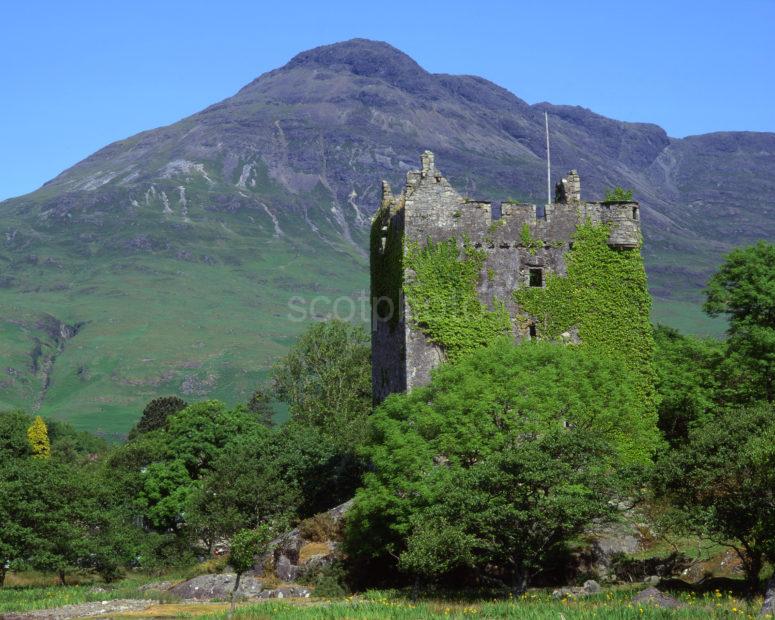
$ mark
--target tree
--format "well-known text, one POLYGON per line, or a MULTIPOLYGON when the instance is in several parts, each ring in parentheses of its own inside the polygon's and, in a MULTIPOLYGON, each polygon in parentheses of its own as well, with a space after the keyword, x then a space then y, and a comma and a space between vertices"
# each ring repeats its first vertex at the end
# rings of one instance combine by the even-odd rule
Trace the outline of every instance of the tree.
POLYGON ((355 452, 355 446, 344 446, 329 434, 317 429, 292 420, 276 430, 271 439, 271 457, 278 471, 283 472, 282 479, 290 488, 297 489, 300 495, 297 513, 298 518, 307 518, 336 506, 352 498, 361 483, 362 474, 366 466, 366 460, 355 452))
POLYGON ((296 481, 287 479, 286 472, 276 457, 273 444, 274 433, 261 425, 251 433, 240 437, 225 447, 220 455, 192 492, 185 511, 187 524, 196 538, 205 542, 210 548, 217 539, 230 536, 239 530, 255 528, 266 522, 287 525, 293 521, 300 502, 300 495, 296 481))
POLYGON ((178 397, 174 396, 166 396, 153 399, 146 406, 143 411, 140 419, 136 425, 129 433, 130 440, 140 434, 155 430, 162 429, 166 426, 168 418, 187 407, 187 402, 178 397))
POLYGON ((27 459, 6 464, 0 473, 0 514, 4 519, 0 534, 0 549, 6 556, 3 560, 10 565, 27 566, 38 570, 56 572, 64 586, 66 574, 74 570, 98 570, 104 575, 115 575, 118 564, 128 558, 128 550, 120 545, 119 527, 126 527, 111 509, 110 496, 101 493, 93 468, 60 463, 52 459, 27 459))
POLYGON ((248 411, 256 415, 260 422, 270 428, 273 424, 273 418, 274 412, 271 401, 272 399, 270 393, 266 388, 255 390, 247 404, 248 411))
POLYGON ((371 408, 371 394, 370 345, 368 336, 363 329, 340 321, 330 321, 323 323, 314 323, 296 342, 286 356, 277 363, 273 370, 273 385, 278 398, 285 400, 289 405, 291 419, 302 424, 314 427, 333 438, 341 445, 349 447, 361 443, 365 435, 366 420, 371 408))
POLYGON ((383 562, 407 553, 403 566, 422 567, 428 533, 417 529, 422 522, 438 528, 454 523, 455 552, 450 554, 460 564, 472 560, 481 571, 492 564, 511 576, 518 590, 539 570, 549 551, 556 550, 592 518, 609 515, 611 495, 619 489, 619 474, 646 467, 660 443, 655 417, 643 417, 630 374, 617 362, 581 347, 536 342, 519 346, 501 339, 489 347, 471 353, 455 365, 443 365, 434 374, 430 385, 403 395, 391 395, 372 415, 372 435, 364 451, 371 458, 372 470, 367 472, 347 521, 347 544, 352 553, 383 562))
POLYGON ((729 322, 726 359, 722 370, 728 378, 726 385, 727 399, 733 402, 749 402, 760 400, 775 402, 775 245, 761 241, 753 246, 737 249, 728 254, 718 272, 710 279, 706 291, 705 311, 712 316, 727 315, 729 322))
POLYGON ((235 596, 240 584, 241 576, 255 565, 256 557, 262 553, 271 539, 271 529, 265 524, 253 530, 241 530, 235 534, 230 542, 230 549, 229 562, 236 574, 235 584, 231 594, 230 617, 233 613, 235 606, 235 596))
POLYGON ((197 479, 203 471, 210 467, 226 444, 256 427, 257 421, 242 405, 230 410, 222 402, 211 400, 193 404, 168 418, 165 434, 167 441, 167 459, 178 460, 184 463, 192 479, 197 479))
POLYGON ((656 349, 655 354, 656 388, 659 399, 658 412, 660 429, 667 440, 673 445, 686 441, 690 428, 711 418, 715 409, 719 386, 719 366, 723 362, 724 344, 720 341, 683 335, 670 327, 658 326, 654 331, 656 349))
MULTIPOLYGON (((441 554, 445 559, 435 569, 471 565, 482 567, 491 564, 507 569, 515 593, 523 592, 532 578, 542 571, 572 537, 579 535, 590 522, 611 519, 614 513, 612 499, 623 489, 610 466, 612 447, 589 429, 553 428, 540 435, 522 436, 510 449, 464 468, 455 468, 440 473, 430 501, 412 516, 412 524, 420 524, 420 533, 426 528, 437 528, 435 538, 447 540, 429 556, 436 562, 441 554)), ((408 554, 415 555, 412 543, 417 530, 413 528, 407 547, 408 554)), ((419 548, 429 552, 426 543, 419 548)))
POLYGON ((31 418, 22 411, 7 411, 5 412, 0 412, 0 463, 7 462, 12 459, 31 456, 32 450, 27 435, 27 430, 30 426, 31 422, 31 418))
POLYGON ((35 533, 30 529, 29 524, 20 519, 20 513, 26 508, 23 503, 25 499, 24 486, 18 482, 16 469, 23 466, 18 460, 9 460, 0 460, 0 522, 2 526, 0 530, 0 586, 2 588, 8 569, 22 568, 35 533))
POLYGON ((691 430, 687 444, 667 453, 658 463, 654 478, 654 487, 658 496, 669 500, 672 504, 671 521, 680 528, 734 548, 741 559, 749 582, 757 584, 764 560, 775 563, 775 420, 775 411, 771 405, 761 404, 747 408, 735 408, 722 411, 713 419, 691 430))
POLYGON ((48 459, 51 455, 51 447, 48 435, 48 430, 46 424, 40 416, 36 416, 32 424, 27 431, 27 435, 33 457, 41 459, 48 459))
POLYGON ((142 488, 137 497, 137 503, 151 526, 161 531, 171 531, 178 530, 184 523, 184 514, 188 499, 194 488, 194 480, 190 477, 185 465, 181 460, 152 463, 143 470, 143 483, 142 488))

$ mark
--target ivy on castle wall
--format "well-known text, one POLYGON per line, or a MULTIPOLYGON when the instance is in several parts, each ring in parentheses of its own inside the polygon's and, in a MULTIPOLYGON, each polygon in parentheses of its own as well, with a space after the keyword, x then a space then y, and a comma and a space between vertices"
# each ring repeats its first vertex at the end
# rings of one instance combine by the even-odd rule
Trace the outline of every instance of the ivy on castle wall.
POLYGON ((510 333, 511 328, 510 317, 503 303, 497 303, 492 311, 478 299, 477 288, 486 258, 486 251, 473 248, 468 242, 463 242, 462 255, 456 239, 450 239, 443 242, 435 243, 430 241, 422 247, 416 243, 407 244, 405 251, 405 266, 415 274, 404 284, 404 291, 415 321, 428 340, 442 346, 452 362, 468 352, 492 342, 494 338, 510 333))
POLYGON ((386 320, 392 328, 397 325, 400 315, 400 298, 403 279, 403 233, 391 224, 389 207, 383 206, 378 211, 373 221, 371 229, 370 243, 371 297, 375 313, 379 319, 386 320), (384 249, 382 249, 382 230, 384 226, 388 226, 384 249))
POLYGON ((651 303, 643 261, 639 250, 621 250, 608 246, 609 226, 587 223, 577 228, 572 249, 566 254, 567 276, 548 274, 544 288, 526 288, 515 291, 513 295, 522 310, 535 318, 539 338, 559 340, 564 333, 577 328, 582 345, 598 351, 620 361, 633 373, 644 408, 644 415, 655 416, 656 400, 652 362, 654 345, 649 316, 651 303))

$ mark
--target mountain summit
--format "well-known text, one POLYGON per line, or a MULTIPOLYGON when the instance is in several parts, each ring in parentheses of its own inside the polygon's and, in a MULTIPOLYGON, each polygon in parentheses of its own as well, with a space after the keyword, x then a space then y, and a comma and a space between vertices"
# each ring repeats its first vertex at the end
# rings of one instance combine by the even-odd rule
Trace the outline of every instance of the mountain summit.
POLYGON ((326 316, 338 296, 357 296, 367 287, 366 236, 383 177, 397 186, 425 148, 434 151, 440 168, 462 195, 545 201, 544 111, 549 113, 555 181, 571 167, 580 170, 584 198, 599 197, 614 184, 632 188, 641 204, 651 285, 662 309, 692 302, 723 251, 736 244, 774 236, 775 133, 718 133, 673 140, 658 125, 615 121, 578 107, 527 103, 497 85, 478 77, 431 74, 387 43, 356 39, 300 53, 280 68, 264 74, 227 99, 170 126, 144 132, 101 149, 30 194, 0 203, 0 343, 4 364, 0 381, 0 406, 18 406, 73 419, 80 427, 127 431, 147 400, 160 393, 177 393, 188 398, 217 397, 230 400, 247 395, 264 378, 270 361, 284 351, 306 321, 326 316))

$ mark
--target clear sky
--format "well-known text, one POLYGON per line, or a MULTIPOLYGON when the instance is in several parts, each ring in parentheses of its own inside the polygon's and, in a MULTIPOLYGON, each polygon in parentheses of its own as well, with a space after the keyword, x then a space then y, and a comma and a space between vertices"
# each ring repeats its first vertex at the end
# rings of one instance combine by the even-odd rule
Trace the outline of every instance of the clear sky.
POLYGON ((323 44, 359 37, 384 40, 404 51, 432 72, 483 75, 527 101, 580 105, 612 118, 659 123, 674 137, 723 130, 775 131, 775 0, 646 0, 502 1, 360 0, 356 2, 284 0, 184 0, 2 0, 0 7, 0 199, 25 193, 109 142, 180 119, 230 95, 263 72, 284 64, 296 53, 323 44))

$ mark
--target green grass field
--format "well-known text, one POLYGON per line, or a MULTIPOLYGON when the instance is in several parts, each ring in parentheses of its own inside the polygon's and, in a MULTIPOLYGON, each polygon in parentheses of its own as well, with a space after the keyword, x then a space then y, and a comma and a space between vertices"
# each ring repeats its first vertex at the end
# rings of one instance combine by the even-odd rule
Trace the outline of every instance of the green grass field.
MULTIPOLYGON (((334 600, 317 598, 240 603, 235 617, 247 619, 305 619, 422 620, 434 618, 517 618, 527 620, 627 620, 633 618, 661 619, 666 618, 684 619, 756 617, 762 605, 761 596, 747 601, 719 591, 702 595, 676 594, 683 607, 677 610, 662 610, 649 605, 633 603, 631 599, 644 585, 618 586, 589 598, 555 600, 547 590, 532 590, 520 597, 505 596, 496 598, 465 597, 458 595, 451 598, 440 596, 422 597, 415 603, 402 591, 374 591, 334 600)), ((19 585, 0 588, 0 613, 17 612, 53 608, 65 605, 129 598, 138 599, 154 599, 158 593, 140 591, 140 586, 151 578, 133 577, 97 590, 92 583, 63 587, 59 586, 19 585)), ((174 600, 171 596, 162 594, 162 601, 145 611, 114 615, 110 617, 206 617, 216 619, 228 617, 225 604, 192 604, 174 600)))

